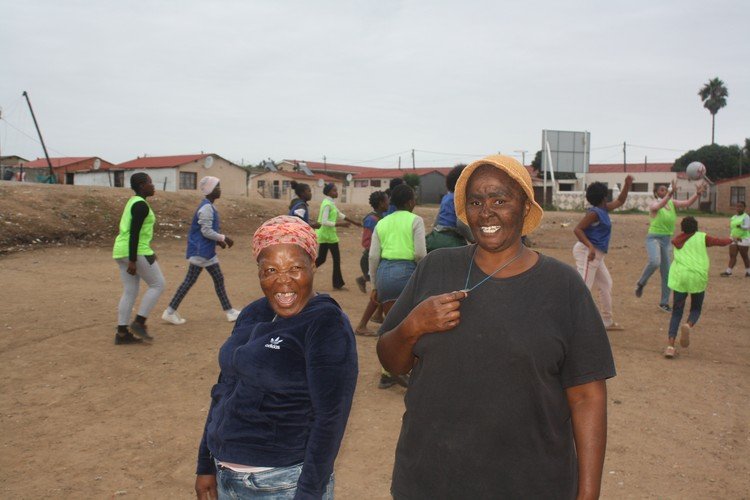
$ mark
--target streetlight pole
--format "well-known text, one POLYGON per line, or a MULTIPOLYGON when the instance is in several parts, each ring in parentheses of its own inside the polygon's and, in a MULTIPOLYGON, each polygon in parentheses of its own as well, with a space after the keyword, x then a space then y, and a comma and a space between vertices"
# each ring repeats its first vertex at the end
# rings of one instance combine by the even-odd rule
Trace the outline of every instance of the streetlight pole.
POLYGON ((529 151, 525 150, 514 150, 515 153, 520 153, 522 156, 522 162, 523 166, 526 166, 525 161, 525 154, 529 151))

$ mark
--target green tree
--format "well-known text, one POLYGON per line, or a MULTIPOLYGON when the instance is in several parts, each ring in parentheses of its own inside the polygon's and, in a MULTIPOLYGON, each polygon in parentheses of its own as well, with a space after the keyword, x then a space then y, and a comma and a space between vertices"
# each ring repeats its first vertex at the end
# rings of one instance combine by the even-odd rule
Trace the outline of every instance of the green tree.
POLYGON ((713 181, 721 179, 735 177, 741 172, 748 173, 747 169, 750 165, 747 161, 747 157, 743 157, 741 149, 738 145, 723 146, 716 144, 710 144, 702 147, 696 150, 691 150, 676 160, 672 167, 672 171, 679 172, 684 172, 689 164, 695 161, 703 163, 706 167, 706 175, 713 181))
POLYGON ((715 115, 720 109, 726 106, 728 94, 728 90, 721 79, 717 77, 710 80, 699 90, 698 94, 703 102, 706 109, 708 109, 712 116, 712 128, 711 145, 715 144, 714 136, 715 128, 715 115))
POLYGON ((542 150, 538 150, 535 155, 534 159, 531 164, 532 168, 537 172, 537 177, 541 177, 542 165, 542 150))
POLYGON ((403 175, 404 182, 415 190, 417 190, 417 189, 420 184, 420 179, 419 175, 411 173, 407 173, 403 175))

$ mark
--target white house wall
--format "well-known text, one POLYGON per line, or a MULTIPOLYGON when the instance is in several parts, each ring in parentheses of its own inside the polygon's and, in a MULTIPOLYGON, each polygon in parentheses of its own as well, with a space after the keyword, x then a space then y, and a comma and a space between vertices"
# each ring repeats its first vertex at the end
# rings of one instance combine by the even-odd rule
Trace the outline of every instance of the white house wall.
POLYGON ((166 191, 173 192, 177 191, 177 168, 148 168, 150 169, 130 170, 125 171, 124 187, 130 187, 130 179, 135 173, 142 172, 146 173, 150 176, 155 187, 156 191, 166 191))
POLYGON ((78 172, 74 172, 74 185, 106 187, 114 187, 114 172, 103 170, 105 171, 78 172))

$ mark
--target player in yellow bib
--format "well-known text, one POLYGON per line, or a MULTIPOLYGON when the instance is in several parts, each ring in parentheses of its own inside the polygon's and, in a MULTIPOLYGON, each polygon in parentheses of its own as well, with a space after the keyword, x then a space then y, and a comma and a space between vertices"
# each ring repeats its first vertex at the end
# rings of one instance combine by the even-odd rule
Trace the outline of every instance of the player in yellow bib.
POLYGON ((675 345, 678 329, 680 330, 680 345, 686 349, 690 343, 690 334, 701 314, 702 306, 708 281, 708 274, 710 263, 706 248, 710 246, 727 246, 733 241, 728 238, 716 238, 698 231, 698 224, 695 218, 688 216, 681 221, 681 227, 682 233, 673 239, 674 249, 674 261, 669 270, 668 287, 673 290, 673 305, 668 334, 668 344, 664 352, 664 356, 671 359, 676 355, 675 345), (688 294, 691 299, 689 316, 687 322, 680 326, 688 294))
POLYGON ((361 228, 361 223, 348 218, 343 212, 339 211, 335 204, 334 199, 338 197, 338 190, 334 183, 329 183, 324 188, 323 192, 325 197, 321 204, 317 221, 320 225, 316 232, 319 245, 318 256, 315 262, 316 269, 325 263, 329 249, 333 259, 333 276, 332 280, 334 289, 339 290, 343 289, 345 284, 341 271, 339 246, 338 244, 339 240, 336 227, 348 227, 350 223, 361 228))
POLYGON ((154 252, 150 245, 156 218, 146 199, 154 194, 155 189, 151 179, 147 174, 140 172, 132 175, 129 182, 135 194, 128 201, 123 211, 119 225, 119 232, 113 247, 113 256, 119 267, 124 290, 118 306, 118 323, 115 344, 130 344, 153 340, 147 331, 146 320, 164 289, 165 282, 154 252), (138 296, 140 279, 147 284, 148 288, 141 301, 135 320, 128 325, 134 304, 138 296))
POLYGON ((746 203, 740 200, 736 205, 736 214, 730 220, 730 236, 733 241, 729 249, 729 253, 730 257, 727 269, 721 273, 722 278, 732 276, 732 272, 737 260, 738 252, 741 257, 745 266, 745 278, 750 277, 750 260, 748 253, 750 246, 750 216, 746 212, 746 203))

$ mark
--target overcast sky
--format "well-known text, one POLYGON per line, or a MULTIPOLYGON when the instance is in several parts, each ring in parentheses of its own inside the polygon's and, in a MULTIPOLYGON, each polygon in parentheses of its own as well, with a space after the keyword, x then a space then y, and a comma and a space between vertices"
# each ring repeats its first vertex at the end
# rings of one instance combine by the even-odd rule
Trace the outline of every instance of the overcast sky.
POLYGON ((411 164, 411 150, 415 148, 417 166, 446 166, 497 151, 518 156, 525 149, 527 164, 541 145, 542 129, 591 131, 591 163, 622 163, 622 142, 627 141, 627 163, 672 161, 686 151, 710 143, 711 118, 696 93, 712 77, 722 78, 729 90, 728 104, 716 116, 716 142, 737 145, 750 135, 750 1, 632 0, 626 2, 322 0, 154 1, 0 0, 0 153, 32 159, 43 155, 22 91, 28 91, 51 156, 97 156, 117 164, 140 155, 168 155, 212 152, 236 162, 255 163, 265 158, 291 158, 384 167, 411 164))

